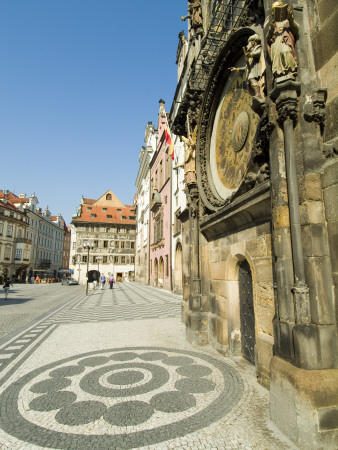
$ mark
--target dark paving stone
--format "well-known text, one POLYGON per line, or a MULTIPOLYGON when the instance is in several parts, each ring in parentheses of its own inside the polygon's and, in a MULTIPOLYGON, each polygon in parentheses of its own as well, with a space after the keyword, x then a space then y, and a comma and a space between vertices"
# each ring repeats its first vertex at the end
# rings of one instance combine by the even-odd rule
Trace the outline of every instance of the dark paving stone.
POLYGON ((163 363, 167 365, 178 366, 191 364, 195 361, 191 358, 182 356, 175 356, 173 357, 169 357, 164 360, 163 359, 163 363))
POLYGON ((167 354, 162 352, 147 352, 149 353, 144 353, 140 355, 139 354, 139 358, 146 361, 151 361, 162 360, 166 358, 167 358, 167 354))
POLYGON ((71 380, 64 378, 56 378, 54 379, 50 379, 41 381, 31 386, 30 391, 36 393, 46 393, 56 391, 58 391, 67 387, 71 384, 71 380))
POLYGON ((122 353, 117 353, 111 356, 110 358, 111 360, 120 361, 127 361, 135 359, 139 356, 138 355, 137 353, 129 352, 120 352, 122 353))
POLYGON ((169 413, 173 413, 182 412, 187 410, 196 405, 196 400, 194 396, 189 394, 183 394, 182 392, 173 391, 156 394, 150 401, 151 406, 156 410, 163 412, 169 413))
POLYGON ((86 424, 94 421, 100 418, 106 412, 107 408, 103 403, 96 401, 81 401, 64 407, 57 413, 55 417, 56 421, 61 424, 74 426, 79 425, 86 424))
POLYGON ((39 411, 50 411, 61 408, 66 405, 73 403, 77 397, 73 392, 63 391, 60 392, 54 392, 38 397, 31 401, 29 405, 32 410, 39 411))
POLYGON ((143 394, 159 388, 169 380, 169 374, 167 370, 159 366, 149 363, 133 362, 131 363, 115 364, 103 367, 92 371, 83 377, 80 383, 80 386, 82 390, 91 394, 106 397, 113 397, 117 398, 143 394), (104 374, 109 374, 115 370, 128 369, 136 369, 140 368, 151 372, 152 378, 147 382, 139 386, 130 386, 118 389, 117 388, 102 386, 99 380, 104 374))
POLYGON ((104 416, 104 420, 110 424, 123 427, 137 425, 141 423, 145 422, 153 415, 154 411, 152 407, 148 403, 139 401, 130 401, 117 404, 108 409, 108 410, 104 416))
POLYGON ((59 377, 63 378, 64 377, 71 377, 78 374, 82 373, 84 370, 84 366, 78 365, 74 365, 72 366, 67 366, 53 370, 48 374, 52 377, 58 378, 59 377))
POLYGON ((187 379, 178 380, 175 384, 175 388, 182 392, 187 393, 207 393, 213 391, 215 387, 215 383, 207 379, 191 379, 187 378, 187 379))
POLYGON ((100 356, 102 357, 92 357, 83 359, 78 362, 79 365, 88 366, 90 367, 99 366, 108 362, 109 360, 109 358, 108 357, 104 357, 100 356))
POLYGON ((189 365, 177 368, 176 371, 178 374, 191 378, 199 378, 204 377, 209 375, 213 372, 212 371, 209 367, 195 364, 196 365, 189 365))
POLYGON ((107 378, 108 383, 116 385, 128 385, 133 384, 139 382, 143 379, 144 379, 144 375, 142 372, 127 370, 129 371, 118 372, 111 375, 107 378))

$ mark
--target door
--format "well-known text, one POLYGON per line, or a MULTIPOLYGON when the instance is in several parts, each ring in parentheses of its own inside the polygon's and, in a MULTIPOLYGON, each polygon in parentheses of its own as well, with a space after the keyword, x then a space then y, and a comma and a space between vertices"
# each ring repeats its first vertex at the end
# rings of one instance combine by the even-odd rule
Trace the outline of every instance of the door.
POLYGON ((240 308, 241 336, 242 354, 247 360, 253 364, 255 363, 255 319, 253 299, 252 276, 248 261, 244 260, 239 267, 239 286, 240 308))

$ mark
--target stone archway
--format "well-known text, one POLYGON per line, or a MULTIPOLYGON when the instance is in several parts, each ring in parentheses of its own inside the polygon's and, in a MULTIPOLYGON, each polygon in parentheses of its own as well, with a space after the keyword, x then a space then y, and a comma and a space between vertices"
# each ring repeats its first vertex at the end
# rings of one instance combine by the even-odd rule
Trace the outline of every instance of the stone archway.
POLYGON ((157 286, 158 286, 158 262, 157 258, 155 258, 154 263, 154 285, 157 286))
POLYGON ((164 261, 162 256, 161 255, 159 262, 158 279, 158 286, 163 287, 164 281, 164 261))
POLYGON ((178 242, 176 246, 175 255, 175 269, 174 274, 175 272, 174 281, 174 291, 177 292, 182 292, 183 288, 183 263, 182 246, 180 242, 178 242))

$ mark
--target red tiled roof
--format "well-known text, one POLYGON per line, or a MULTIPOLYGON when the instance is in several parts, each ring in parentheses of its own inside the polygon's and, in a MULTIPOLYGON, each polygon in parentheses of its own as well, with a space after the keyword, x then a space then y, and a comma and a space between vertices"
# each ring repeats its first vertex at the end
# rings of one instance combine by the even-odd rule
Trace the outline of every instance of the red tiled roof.
POLYGON ((133 206, 126 205, 121 207, 116 207, 101 205, 86 204, 82 205, 81 209, 81 213, 80 217, 73 219, 73 222, 107 223, 135 225, 136 221, 135 214, 133 206), (90 205, 91 210, 87 211, 87 205, 90 205), (126 217, 126 219, 121 219, 122 215, 126 217), (113 216, 111 218, 107 218, 107 215, 113 216), (101 211, 104 207, 107 211, 101 211), (129 217, 134 217, 133 219, 129 219, 129 217), (90 217, 94 215, 97 217, 90 217))
POLYGON ((4 202, 0 199, 0 205, 4 207, 5 208, 16 211, 20 213, 21 213, 23 212, 19 211, 17 207, 11 203, 7 201, 6 203, 4 202))
POLYGON ((83 198, 83 203, 86 204, 94 204, 97 200, 85 198, 83 198))

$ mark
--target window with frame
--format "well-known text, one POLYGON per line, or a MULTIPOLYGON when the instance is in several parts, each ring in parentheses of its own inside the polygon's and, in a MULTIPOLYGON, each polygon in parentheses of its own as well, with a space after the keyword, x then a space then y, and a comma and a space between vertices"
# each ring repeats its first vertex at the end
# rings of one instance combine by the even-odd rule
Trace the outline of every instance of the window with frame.
POLYGON ((92 218, 96 218, 97 217, 96 214, 94 214, 94 213, 89 216, 92 218))
POLYGON ((108 241, 103 241, 103 246, 104 248, 108 248, 108 241))
POLYGON ((83 263, 87 263, 87 255, 82 255, 82 261, 83 263))
POLYGON ((108 257, 107 256, 103 256, 103 262, 105 265, 108 261, 108 257))
POLYGON ((4 234, 3 233, 3 230, 4 226, 3 222, 0 222, 0 235, 4 234))
POLYGON ((125 247, 125 242, 123 241, 121 241, 121 249, 124 249, 125 247))
POLYGON ((22 249, 16 249, 15 255, 15 259, 17 260, 20 260, 22 256, 22 249))
POLYGON ((118 249, 119 247, 119 241, 115 241, 115 248, 118 249))
POLYGON ((98 261, 98 257, 97 256, 93 256, 92 258, 92 262, 95 263, 99 262, 98 261))
POLYGON ((107 219, 111 219, 112 217, 112 215, 107 214, 106 217, 107 219))
POLYGON ((120 257, 116 256, 114 258, 114 263, 118 263, 119 262, 119 258, 120 257))
POLYGON ((133 241, 129 244, 131 245, 131 249, 134 249, 135 247, 135 242, 133 241))
POLYGON ((7 233, 6 233, 8 237, 11 237, 13 233, 13 226, 11 224, 7 224, 7 233))
POLYGON ((121 263, 124 264, 125 264, 125 256, 122 256, 121 259, 121 263))
POLYGON ((112 195, 111 194, 107 194, 106 196, 106 200, 112 200, 112 195))
POLYGON ((133 256, 131 256, 131 264, 134 264, 135 262, 135 257, 133 256))
POLYGON ((99 245, 99 241, 98 240, 94 240, 93 243, 94 243, 94 247, 96 247, 96 249, 99 245))
POLYGON ((86 209, 87 211, 91 211, 92 209, 92 207, 87 207, 86 209))
POLYGON ((163 234, 163 213, 162 211, 156 215, 154 219, 154 243, 155 243, 159 242, 162 238, 163 234))
POLYGON ((165 269, 166 277, 170 276, 169 275, 169 268, 168 255, 165 255, 165 269))
POLYGON ((4 258, 5 260, 9 260, 11 256, 11 248, 10 246, 6 246, 5 249, 4 254, 4 258))

